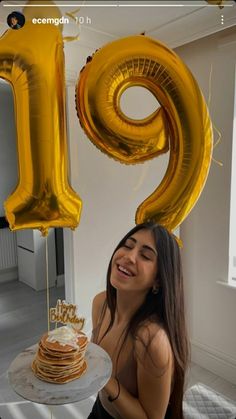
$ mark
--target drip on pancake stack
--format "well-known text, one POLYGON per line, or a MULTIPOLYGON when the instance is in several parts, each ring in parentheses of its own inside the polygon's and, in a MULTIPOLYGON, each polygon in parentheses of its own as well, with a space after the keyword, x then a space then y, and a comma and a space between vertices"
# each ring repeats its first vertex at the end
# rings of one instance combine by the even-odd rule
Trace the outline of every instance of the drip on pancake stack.
POLYGON ((53 383, 63 384, 78 378, 85 373, 87 366, 85 359, 84 360, 87 345, 88 343, 88 339, 84 333, 80 331, 76 331, 71 325, 67 325, 46 333, 41 338, 36 356, 32 364, 32 369, 35 375, 41 380, 53 383))

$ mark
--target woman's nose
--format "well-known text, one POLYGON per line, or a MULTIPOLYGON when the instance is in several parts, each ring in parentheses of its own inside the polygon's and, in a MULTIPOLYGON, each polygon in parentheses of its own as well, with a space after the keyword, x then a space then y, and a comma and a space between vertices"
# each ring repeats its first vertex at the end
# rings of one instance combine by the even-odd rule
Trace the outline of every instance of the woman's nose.
POLYGON ((132 261, 130 262, 135 263, 137 258, 137 251, 134 247, 133 249, 130 249, 124 256, 124 258, 128 261, 132 261))

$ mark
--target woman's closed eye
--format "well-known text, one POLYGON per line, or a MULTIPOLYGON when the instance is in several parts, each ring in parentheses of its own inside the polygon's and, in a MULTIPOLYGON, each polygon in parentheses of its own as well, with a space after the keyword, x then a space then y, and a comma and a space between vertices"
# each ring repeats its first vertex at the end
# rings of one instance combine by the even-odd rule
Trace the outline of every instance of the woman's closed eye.
POLYGON ((133 246, 126 243, 123 245, 124 248, 131 249, 133 248, 133 246))
POLYGON ((128 238, 130 239, 127 239, 123 245, 124 248, 130 249, 132 250, 134 248, 135 244, 132 239, 128 238))
POLYGON ((145 253, 141 253, 141 256, 146 260, 151 260, 149 261, 153 260, 153 256, 145 253))

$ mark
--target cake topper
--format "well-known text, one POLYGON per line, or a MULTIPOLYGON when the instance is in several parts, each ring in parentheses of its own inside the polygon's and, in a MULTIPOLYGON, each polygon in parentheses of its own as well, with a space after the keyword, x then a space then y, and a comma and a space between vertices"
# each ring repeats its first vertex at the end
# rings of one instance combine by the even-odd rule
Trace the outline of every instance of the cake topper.
POLYGON ((52 308, 50 308, 50 322, 57 323, 59 322, 64 324, 68 324, 68 323, 76 325, 76 329, 81 330, 82 330, 85 320, 86 319, 78 317, 76 313, 77 308, 75 304, 66 303, 64 300, 62 302, 59 298, 57 301, 56 307, 52 308))

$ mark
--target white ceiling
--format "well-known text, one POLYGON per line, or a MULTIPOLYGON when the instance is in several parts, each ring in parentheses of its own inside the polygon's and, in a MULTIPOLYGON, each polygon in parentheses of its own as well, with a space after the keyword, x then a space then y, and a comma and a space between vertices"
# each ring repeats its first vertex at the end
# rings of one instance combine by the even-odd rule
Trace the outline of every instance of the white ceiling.
MULTIPOLYGON (((78 17, 83 17, 85 21, 84 24, 80 25, 81 36, 83 39, 83 32, 105 33, 111 38, 118 38, 140 33, 145 31, 146 35, 160 40, 172 48, 176 47, 232 26, 236 25, 236 5, 235 1, 228 0, 224 1, 224 8, 220 9, 217 5, 209 5, 205 0, 160 1, 138 1, 133 0, 127 1, 105 1, 57 0, 53 2, 60 7, 62 15, 66 15, 67 12, 72 12, 79 7, 78 17)), ((0 34, 4 32, 8 27, 6 23, 6 18, 9 13, 14 10, 22 10, 27 1, 13 0, 11 1, 3 1, 0 5, 0 34)), ((64 25, 64 31, 66 35, 75 31, 75 24, 72 20, 72 25, 64 25)), ((42 0, 32 0, 35 6, 41 2, 42 4, 42 0)), ((34 7, 35 15, 40 8, 34 7)), ((45 0, 43 3, 48 4, 45 0)))
POLYGON ((90 4, 95 3, 99 4, 109 3, 111 7, 86 7, 86 3, 79 14, 85 17, 90 17, 92 22, 90 26, 90 31, 102 31, 116 38, 137 34, 145 31, 146 35, 160 40, 166 43, 172 48, 224 29, 228 27, 236 25, 236 3, 232 1, 225 2, 225 6, 222 10, 217 6, 213 6, 204 1, 194 1, 131 1, 89 2, 90 4))

